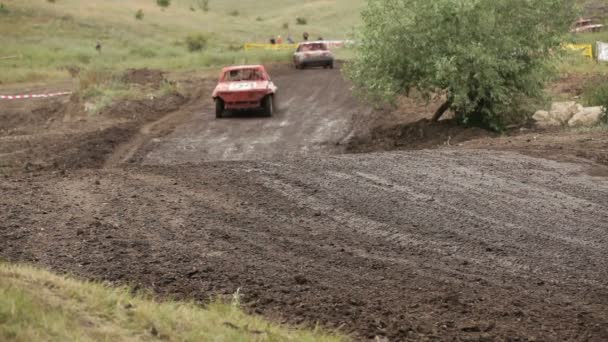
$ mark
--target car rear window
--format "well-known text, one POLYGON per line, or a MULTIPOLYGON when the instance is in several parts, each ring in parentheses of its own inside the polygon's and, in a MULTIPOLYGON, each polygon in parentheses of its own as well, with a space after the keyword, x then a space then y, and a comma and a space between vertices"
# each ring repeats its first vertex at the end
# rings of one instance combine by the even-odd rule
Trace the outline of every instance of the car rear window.
POLYGON ((327 51, 328 49, 326 44, 320 43, 314 43, 310 44, 303 44, 299 46, 298 50, 299 52, 314 51, 327 51))
POLYGON ((257 69, 238 69, 236 70, 230 70, 225 72, 221 80, 232 82, 239 81, 263 81, 264 79, 263 73, 257 69))

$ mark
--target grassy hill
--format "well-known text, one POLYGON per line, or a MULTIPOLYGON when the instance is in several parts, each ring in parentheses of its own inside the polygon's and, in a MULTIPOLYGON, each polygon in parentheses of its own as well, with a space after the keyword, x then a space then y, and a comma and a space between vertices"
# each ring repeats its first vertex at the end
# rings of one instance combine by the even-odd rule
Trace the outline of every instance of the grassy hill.
POLYGON ((2 35, 2 48, 0 52, 0 83, 26 82, 68 77, 67 69, 82 68, 101 68, 122 69, 132 67, 145 67, 175 70, 187 70, 234 63, 259 62, 286 58, 288 54, 277 52, 243 52, 242 45, 246 42, 267 42, 271 36, 291 34, 294 39, 299 39, 305 30, 314 38, 321 36, 326 39, 341 39, 349 36, 359 21, 359 12, 366 0, 209 0, 209 12, 202 11, 199 0, 173 0, 171 6, 164 10, 157 6, 155 0, 111 0, 99 1, 57 0, 53 3, 40 0, 1 0, 3 7, 0 11, 0 31, 2 35), (187 36, 201 33, 208 38, 208 45, 203 52, 189 52, 185 42, 187 36), (102 52, 98 53, 94 48, 98 39, 102 44, 102 52), (141 9, 144 17, 139 21, 134 16, 141 9), (297 18, 303 18, 307 25, 297 25, 297 18))
POLYGON ((7 341, 214 341, 346 341, 347 337, 328 334, 318 330, 310 331, 271 324, 258 317, 246 315, 238 307, 238 296, 229 304, 214 303, 204 309, 194 304, 167 301, 162 303, 141 295, 134 295, 128 288, 113 288, 106 285, 75 280, 30 267, 0 264, 0 340, 7 341))

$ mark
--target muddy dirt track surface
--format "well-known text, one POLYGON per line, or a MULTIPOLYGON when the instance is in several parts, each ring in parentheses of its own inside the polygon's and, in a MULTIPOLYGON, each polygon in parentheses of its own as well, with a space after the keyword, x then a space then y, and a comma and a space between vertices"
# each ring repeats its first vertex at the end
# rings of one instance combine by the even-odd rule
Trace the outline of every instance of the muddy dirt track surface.
POLYGON ((275 83, 279 89, 276 100, 278 111, 272 118, 265 118, 254 112, 235 112, 220 120, 215 120, 212 101, 208 97, 212 89, 203 94, 198 111, 176 129, 172 134, 157 142, 153 151, 146 156, 143 164, 170 164, 196 162, 214 160, 244 160, 281 158, 287 155, 307 155, 340 150, 336 145, 343 143, 350 133, 350 123, 353 115, 367 115, 372 111, 357 102, 350 92, 349 87, 343 79, 339 70, 307 69, 299 72, 283 67, 275 67, 271 72, 275 83))
POLYGON ((381 335, 395 340, 427 338, 496 338, 558 340, 605 340, 608 336, 608 234, 608 180, 590 176, 578 165, 528 158, 513 153, 429 151, 346 156, 278 162, 225 162, 178 167, 141 167, 118 170, 90 171, 2 180, 1 214, 2 256, 11 260, 33 262, 86 277, 139 284, 162 293, 205 300, 211 295, 234 293, 240 287, 246 306, 255 311, 271 316, 279 315, 291 322, 316 322, 354 332, 363 338, 381 335))
POLYGON ((272 74, 283 91, 281 102, 291 104, 271 119, 242 116, 215 121, 207 94, 214 81, 193 81, 187 95, 117 105, 96 117, 70 119, 72 110, 67 100, 0 107, 0 116, 7 125, 0 130, 0 163, 9 171, 0 176, 0 258, 17 262, 29 262, 90 279, 107 280, 152 289, 159 294, 205 302, 215 296, 231 295, 239 289, 247 310, 291 323, 338 328, 361 340, 385 337, 392 341, 407 340, 607 341, 608 337, 608 180, 604 158, 608 140, 601 133, 569 134, 559 132, 537 136, 535 132, 514 137, 483 137, 447 146, 440 127, 421 128, 442 138, 431 144, 420 138, 420 124, 397 129, 388 141, 368 141, 359 151, 400 147, 405 138, 413 146, 442 149, 380 153, 337 155, 347 147, 339 142, 353 132, 348 120, 369 110, 356 104, 339 74, 315 69, 299 73, 283 69, 272 74), (567 141, 576 148, 568 149, 556 143, 567 141), (302 87, 320 81, 321 89, 302 87))

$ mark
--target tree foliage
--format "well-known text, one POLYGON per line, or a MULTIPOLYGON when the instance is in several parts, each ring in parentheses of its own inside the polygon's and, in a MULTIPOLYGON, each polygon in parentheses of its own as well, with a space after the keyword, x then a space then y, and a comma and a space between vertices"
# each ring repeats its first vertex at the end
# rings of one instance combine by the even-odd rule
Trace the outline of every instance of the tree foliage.
POLYGON ((446 101, 433 118, 438 120, 446 110, 453 110, 462 123, 479 125, 499 130, 508 112, 516 108, 523 98, 540 96, 548 75, 546 62, 558 48, 562 37, 577 14, 575 0, 368 0, 368 6, 362 14, 363 19, 357 56, 347 72, 357 86, 374 99, 391 100, 397 95, 415 90, 427 98, 438 94, 445 95, 446 101))

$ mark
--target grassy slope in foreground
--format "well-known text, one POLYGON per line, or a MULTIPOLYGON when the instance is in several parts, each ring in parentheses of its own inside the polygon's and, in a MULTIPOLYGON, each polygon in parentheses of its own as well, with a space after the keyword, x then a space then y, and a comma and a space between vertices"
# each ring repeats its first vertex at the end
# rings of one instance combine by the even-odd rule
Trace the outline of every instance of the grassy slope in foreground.
POLYGON ((295 39, 300 39, 303 31, 308 31, 313 38, 320 36, 326 39, 341 39, 349 37, 359 20, 360 10, 364 4, 364 0, 303 1, 297 0, 232 0, 210 1, 209 12, 202 11, 194 0, 174 0, 168 9, 162 11, 153 0, 115 0, 97 1, 63 0, 54 3, 36 0, 3 0, 4 8, 0 13, 0 83, 29 82, 68 77, 68 67, 122 70, 131 67, 144 67, 168 70, 188 70, 232 64, 267 62, 277 60, 287 60, 289 54, 277 52, 244 52, 241 47, 247 42, 267 42, 270 36, 291 34, 295 39), (190 53, 185 44, 185 38, 192 34, 204 34, 210 39, 205 51, 190 53), (95 51, 96 40, 102 41, 103 50, 100 54, 95 51), (307 25, 297 25, 296 20, 297 16, 307 19, 307 25), (135 13, 141 9, 144 14, 143 20, 136 20, 135 13), (22 56, 15 59, 1 59, 9 56, 22 56))
POLYGON ((91 340, 122 341, 129 340, 214 341, 345 341, 345 337, 325 334, 319 331, 292 329, 267 322, 260 318, 246 315, 234 305, 213 303, 204 309, 193 304, 167 301, 160 303, 140 295, 134 295, 126 288, 113 288, 101 284, 74 280, 31 267, 0 263, 0 340, 23 341, 84 341, 91 340))

